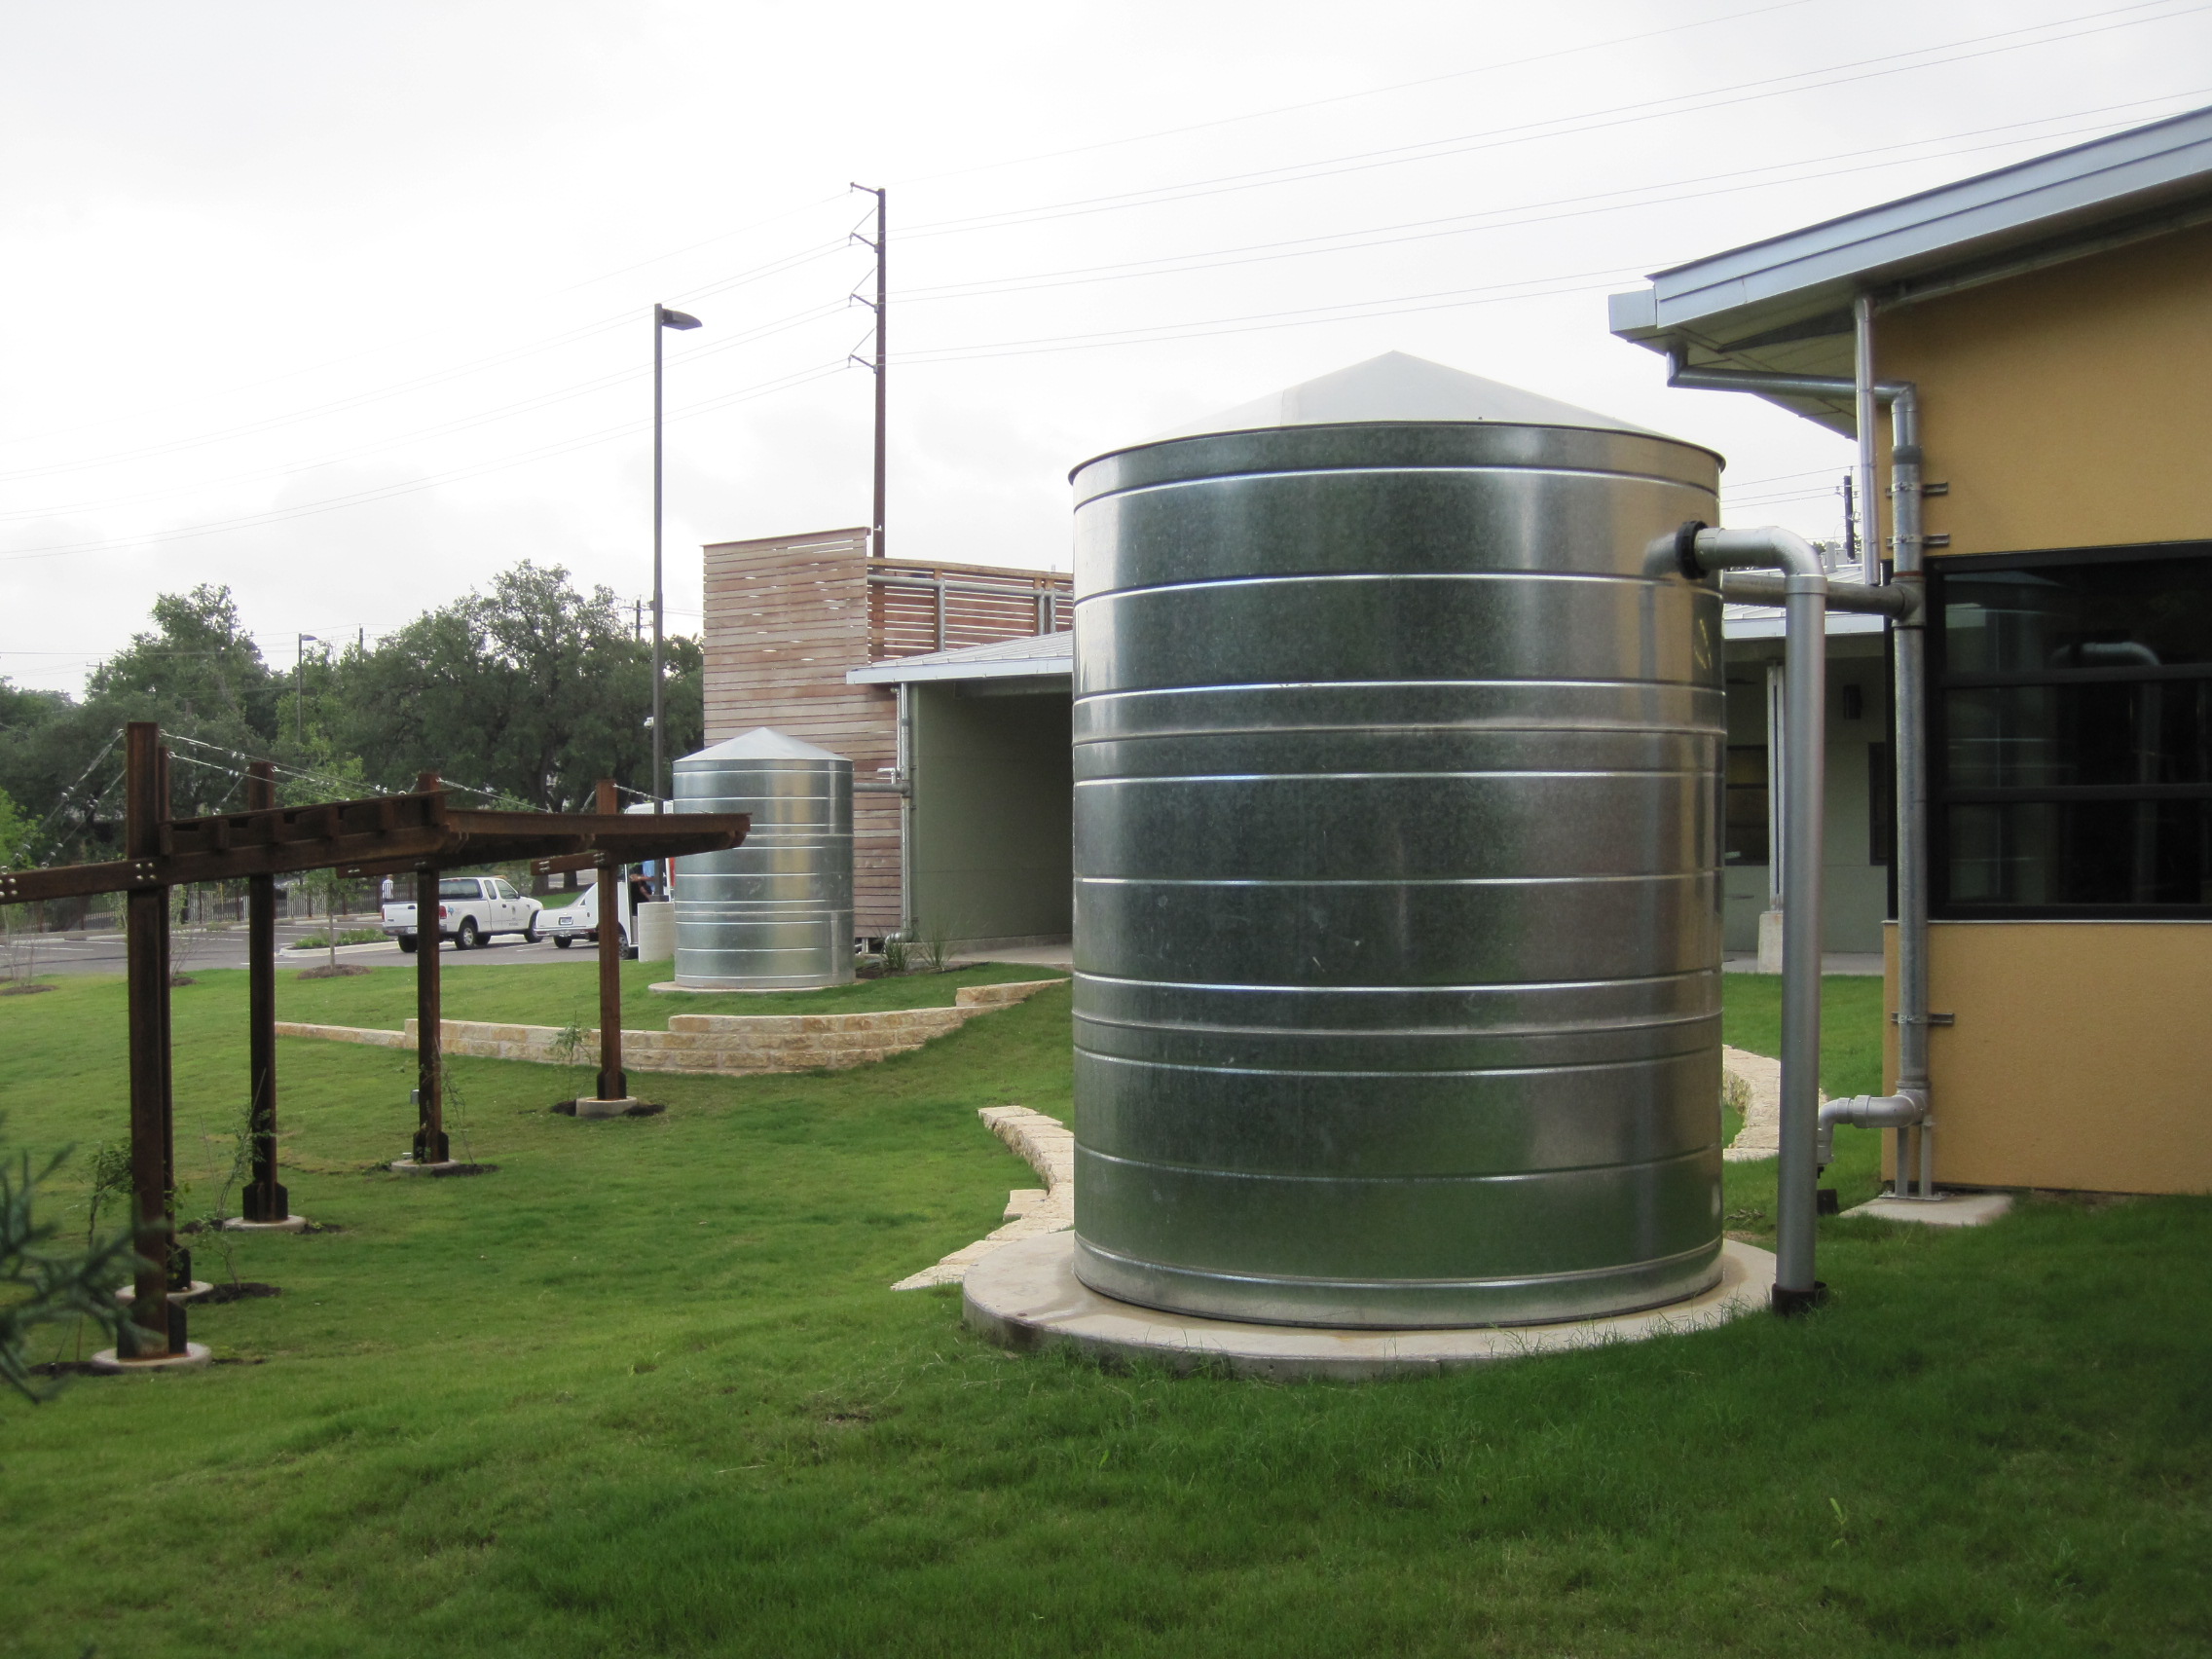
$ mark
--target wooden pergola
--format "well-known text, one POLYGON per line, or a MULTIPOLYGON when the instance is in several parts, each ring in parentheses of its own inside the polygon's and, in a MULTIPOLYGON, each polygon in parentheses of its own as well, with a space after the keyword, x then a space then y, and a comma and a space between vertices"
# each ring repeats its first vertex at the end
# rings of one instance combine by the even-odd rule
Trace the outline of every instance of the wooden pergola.
POLYGON ((620 1040, 619 929, 611 924, 619 869, 630 863, 727 850, 742 843, 751 822, 742 814, 622 815, 610 781, 600 784, 595 814, 463 810, 450 806, 434 773, 424 773, 413 793, 281 808, 274 804, 274 768, 264 761, 249 768, 246 811, 192 820, 168 818, 168 756, 154 722, 131 722, 126 730, 124 859, 112 862, 0 873, 0 903, 126 893, 132 1179, 139 1256, 133 1309, 137 1356, 148 1359, 186 1352, 184 1312, 167 1295, 190 1284, 190 1254, 174 1245, 174 1164, 169 992, 168 893, 174 886, 243 878, 248 883, 249 1076, 253 1163, 241 1206, 247 1221, 276 1222, 288 1218, 288 1197, 277 1179, 275 976, 275 880, 279 875, 328 868, 362 874, 414 872, 417 897, 418 1111, 413 1161, 431 1166, 449 1161, 444 1124, 437 909, 439 873, 451 867, 549 859, 576 868, 588 858, 602 882, 600 942, 601 1098, 625 1097, 620 1040))

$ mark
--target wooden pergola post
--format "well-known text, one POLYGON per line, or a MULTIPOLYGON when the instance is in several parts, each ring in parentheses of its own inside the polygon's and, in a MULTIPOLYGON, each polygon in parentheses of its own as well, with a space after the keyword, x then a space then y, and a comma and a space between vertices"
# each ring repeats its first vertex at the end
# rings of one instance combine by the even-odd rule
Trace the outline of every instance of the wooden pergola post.
MULTIPOLYGON (((248 875, 249 1056, 251 1176, 241 1198, 242 1218, 249 1223, 272 1224, 289 1220, 287 1190, 277 1181, 276 1037, 276 883, 273 874, 248 875)), ((263 761, 251 763, 245 790, 248 812, 273 810, 276 805, 273 764, 263 761)))
MULTIPOLYGON (((622 867, 608 851, 597 863, 598 976, 600 1011, 598 1100, 620 1101, 629 1098, 622 1051, 620 964, 622 958, 621 936, 618 919, 623 912, 619 885, 622 867)), ((618 815, 620 810, 614 780, 602 778, 597 785, 596 808, 601 815, 618 815)))
MULTIPOLYGON (((161 1355, 185 1352, 182 1309, 171 1312, 172 1166, 168 1012, 167 886, 150 884, 127 889, 126 906, 130 1146, 136 1248, 140 1261, 134 1275, 131 1318, 136 1340, 126 1345, 130 1355, 161 1355)), ((155 722, 129 722, 125 735, 125 853, 152 869, 163 854, 165 769, 155 722)))
MULTIPOLYGON (((417 942, 418 1127, 414 1140, 413 1161, 419 1166, 451 1162, 448 1137, 442 1124, 442 1011, 439 941, 439 867, 426 862, 416 870, 417 942)), ((437 773, 425 770, 417 780, 417 793, 433 793, 441 788, 437 773)))
MULTIPOLYGON (((394 1168, 437 1170, 453 1162, 444 1127, 438 900, 440 869, 532 858, 547 868, 597 866, 608 881, 602 930, 603 1021, 612 1035, 602 1082, 624 1088, 620 1050, 620 871, 627 862, 722 851, 743 844, 751 820, 742 814, 629 818, 618 813, 566 814, 451 809, 434 771, 423 774, 414 793, 286 808, 266 806, 181 822, 168 818, 166 757, 153 722, 132 722, 126 733, 126 857, 114 862, 0 872, 0 903, 29 903, 113 892, 127 894, 131 1157, 135 1237, 148 1264, 136 1274, 132 1351, 116 1359, 204 1361, 204 1349, 183 1344, 181 1309, 163 1318, 168 1292, 191 1287, 189 1255, 174 1245, 167 895, 192 883, 245 878, 257 884, 249 1057, 255 1182, 246 1201, 281 1217, 287 1201, 276 1181, 273 881, 278 873, 332 868, 360 873, 411 870, 416 874, 419 1115, 414 1156, 394 1168)), ((268 800, 268 781, 256 778, 254 799, 268 800)))

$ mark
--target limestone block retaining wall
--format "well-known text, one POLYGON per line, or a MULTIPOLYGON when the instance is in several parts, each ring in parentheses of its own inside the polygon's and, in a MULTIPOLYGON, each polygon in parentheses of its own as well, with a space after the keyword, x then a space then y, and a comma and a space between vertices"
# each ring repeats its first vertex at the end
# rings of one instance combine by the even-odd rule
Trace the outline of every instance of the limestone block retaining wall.
MULTIPOLYGON (((954 1006, 847 1014, 752 1015, 676 1014, 665 1031, 623 1031, 623 1061, 625 1070, 741 1075, 849 1068, 913 1050, 981 1014, 1012 1006, 1038 991, 1067 981, 1052 979, 958 988, 954 1006)), ((440 1041, 446 1053, 568 1065, 596 1065, 600 1054, 597 1029, 571 1031, 548 1026, 442 1020, 440 1041)), ((417 1047, 417 1022, 410 1018, 400 1032, 278 1021, 277 1034, 408 1049, 417 1047)))

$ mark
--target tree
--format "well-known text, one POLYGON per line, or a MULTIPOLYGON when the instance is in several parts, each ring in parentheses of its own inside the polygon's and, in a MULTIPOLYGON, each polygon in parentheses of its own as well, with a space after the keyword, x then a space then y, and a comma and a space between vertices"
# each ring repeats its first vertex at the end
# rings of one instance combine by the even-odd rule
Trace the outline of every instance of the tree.
MULTIPOLYGON (((30 692, 0 682, 0 785, 42 829, 23 851, 24 861, 44 864, 114 856, 121 813, 119 733, 129 720, 154 719, 172 737, 206 743, 225 753, 269 754, 279 686, 242 627, 229 589, 203 585, 187 594, 161 594, 152 608, 153 630, 137 633, 127 647, 94 671, 82 703, 59 693, 30 692)), ((231 802, 240 791, 240 770, 218 755, 203 754, 180 742, 171 772, 171 806, 178 817, 208 814, 231 802)))
MULTIPOLYGON (((611 591, 602 586, 583 594, 571 585, 567 570, 525 562, 496 578, 488 589, 424 615, 366 653, 349 653, 340 666, 343 746, 363 756, 371 776, 389 787, 402 787, 424 768, 434 768, 456 783, 496 789, 542 810, 588 810, 598 777, 611 776, 635 789, 646 787, 650 749, 650 646, 631 637, 611 591)), ((697 747, 703 724, 701 654, 694 642, 681 641, 671 649, 667 706, 671 758, 697 747)))
POLYGON ((36 827, 24 817, 5 790, 0 790, 0 869, 14 868, 25 851, 36 827))

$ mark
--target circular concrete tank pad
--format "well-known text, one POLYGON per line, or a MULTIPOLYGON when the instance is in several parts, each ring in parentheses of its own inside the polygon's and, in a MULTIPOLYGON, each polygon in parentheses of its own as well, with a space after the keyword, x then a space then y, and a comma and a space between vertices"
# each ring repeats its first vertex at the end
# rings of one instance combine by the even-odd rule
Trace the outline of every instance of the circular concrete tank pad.
POLYGON ((1773 1254, 1733 1240, 1723 1243, 1721 1282, 1703 1295, 1643 1312, 1542 1325, 1447 1330, 1355 1331, 1230 1322, 1161 1311, 1111 1300, 1083 1285, 1073 1273, 1073 1232, 1062 1231, 1008 1244, 972 1266, 965 1279, 965 1317, 972 1328, 1008 1346, 1028 1349, 1067 1343, 1101 1360, 1151 1361, 1185 1371, 1215 1367, 1238 1376, 1282 1380, 1316 1378, 1359 1380, 1415 1372, 1428 1372, 1708 1328, 1767 1307, 1776 1272, 1773 1254))

